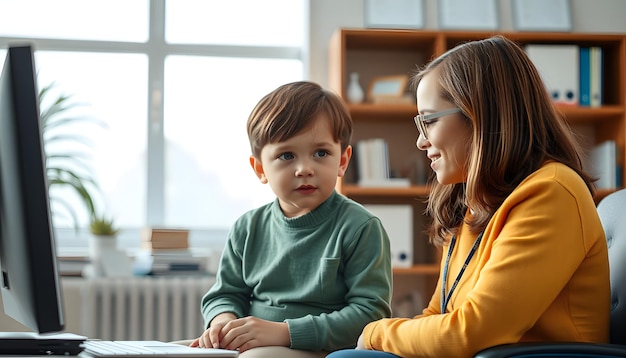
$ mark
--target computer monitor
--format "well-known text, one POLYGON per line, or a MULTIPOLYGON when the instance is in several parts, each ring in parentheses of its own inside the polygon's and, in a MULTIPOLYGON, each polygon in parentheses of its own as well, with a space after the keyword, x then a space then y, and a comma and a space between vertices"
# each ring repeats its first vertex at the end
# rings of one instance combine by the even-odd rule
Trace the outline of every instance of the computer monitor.
POLYGON ((0 265, 1 273, 0 282, 4 313, 39 334, 63 331, 64 326, 61 293, 57 268, 54 235, 51 220, 42 135, 40 125, 38 96, 33 48, 29 45, 9 47, 0 78, 0 265))

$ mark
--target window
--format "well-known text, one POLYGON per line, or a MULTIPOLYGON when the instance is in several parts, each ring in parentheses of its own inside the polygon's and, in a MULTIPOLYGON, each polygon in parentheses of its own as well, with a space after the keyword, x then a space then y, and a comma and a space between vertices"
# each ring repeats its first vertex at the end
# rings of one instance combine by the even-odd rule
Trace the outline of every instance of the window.
POLYGON ((166 142, 165 161, 166 176, 164 221, 166 225, 193 227, 201 226, 218 227, 224 223, 230 223, 242 213, 242 208, 252 208, 268 202, 274 198, 269 186, 260 184, 248 163, 250 148, 246 132, 246 123, 249 113, 260 98, 279 85, 292 80, 302 73, 301 61, 290 60, 176 56, 166 58, 165 71, 165 138, 166 142), (207 204, 201 205, 189 205, 197 201, 207 204))
MULTIPOLYGON (((89 155, 94 175, 104 193, 104 204, 122 230, 120 239, 138 246, 140 229, 146 225, 190 228, 192 245, 223 241, 231 223, 244 212, 275 199, 268 185, 261 185, 249 166, 248 157, 250 153, 245 124, 253 107, 264 94, 284 83, 303 79, 305 71, 303 62, 305 38, 306 0, 223 0, 129 1, 33 0, 0 0, 0 46, 4 48, 16 42, 31 42, 35 48, 39 87, 55 82, 55 90, 71 96, 74 101, 81 104, 81 115, 92 116, 106 122, 106 127, 76 128, 76 132, 88 140, 93 151, 89 155)), ((71 218, 54 214, 53 218, 61 247, 86 246, 85 232, 75 233, 71 218)), ((87 215, 78 219, 82 227, 87 227, 87 215)), ((81 205, 77 198, 69 200, 76 206, 81 205)))
POLYGON ((149 1, 140 1, 127 1, 121 0, 99 1, 63 0, 48 1, 42 0, 26 0, 22 1, 0 0, 0 34, 4 39, 29 38, 79 40, 143 42, 148 41, 149 1))

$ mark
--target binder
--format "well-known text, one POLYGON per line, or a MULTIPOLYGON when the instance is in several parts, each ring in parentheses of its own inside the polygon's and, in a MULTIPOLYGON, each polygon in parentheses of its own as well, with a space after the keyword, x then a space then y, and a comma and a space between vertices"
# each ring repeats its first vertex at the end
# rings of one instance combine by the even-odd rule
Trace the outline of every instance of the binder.
POLYGON ((590 106, 595 107, 601 106, 603 101, 603 90, 602 92, 603 82, 602 78, 603 76, 603 52, 602 48, 597 46, 590 47, 590 106))
POLYGON ((590 47, 581 47, 579 53, 579 72, 580 88, 579 92, 580 98, 579 102, 580 106, 587 106, 587 107, 591 105, 591 70, 590 47))
POLYGON ((543 44, 528 44, 525 49, 529 57, 537 68, 552 99, 557 103, 578 105, 579 101, 579 46, 566 44, 549 45, 543 44))
POLYGON ((411 267, 413 264, 413 210, 411 205, 396 205, 374 204, 366 204, 363 206, 380 219, 390 239, 391 253, 391 263, 393 267, 411 267))
POLYGON ((598 189, 615 189, 617 180, 616 159, 617 152, 616 143, 614 140, 608 140, 594 146, 591 152, 591 166, 593 175, 599 178, 595 184, 598 189))

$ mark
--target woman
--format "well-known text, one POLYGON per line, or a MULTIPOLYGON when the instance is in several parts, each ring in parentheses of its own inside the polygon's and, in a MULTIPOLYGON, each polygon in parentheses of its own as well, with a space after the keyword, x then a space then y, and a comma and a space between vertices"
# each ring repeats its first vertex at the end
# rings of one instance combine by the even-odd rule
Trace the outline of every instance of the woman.
POLYGON ((487 347, 521 341, 571 341, 608 342, 610 296, 607 245, 593 199, 593 179, 583 170, 581 150, 568 126, 555 109, 536 69, 523 50, 511 40, 497 36, 488 39, 462 44, 440 56, 414 76, 419 114, 414 118, 419 131, 417 147, 426 152, 436 176, 429 198, 427 212, 433 219, 430 234, 431 241, 443 247, 441 271, 437 287, 428 306, 421 315, 411 318, 387 318, 370 323, 364 329, 355 350, 346 350, 329 354, 331 358, 362 357, 468 357, 487 347))

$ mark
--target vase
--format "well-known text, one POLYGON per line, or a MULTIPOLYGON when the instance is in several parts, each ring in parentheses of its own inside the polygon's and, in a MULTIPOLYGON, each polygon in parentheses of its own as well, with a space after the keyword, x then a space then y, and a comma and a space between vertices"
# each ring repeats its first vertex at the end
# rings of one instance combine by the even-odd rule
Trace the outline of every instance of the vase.
POLYGON ((353 72, 350 74, 350 78, 347 90, 347 97, 349 102, 356 104, 363 102, 364 98, 364 92, 359 82, 359 75, 357 72, 353 72))
POLYGON ((116 235, 90 235, 89 240, 89 255, 90 263, 83 272, 83 276, 90 277, 128 277, 132 276, 132 266, 131 261, 126 253, 117 247, 117 239, 116 235))

